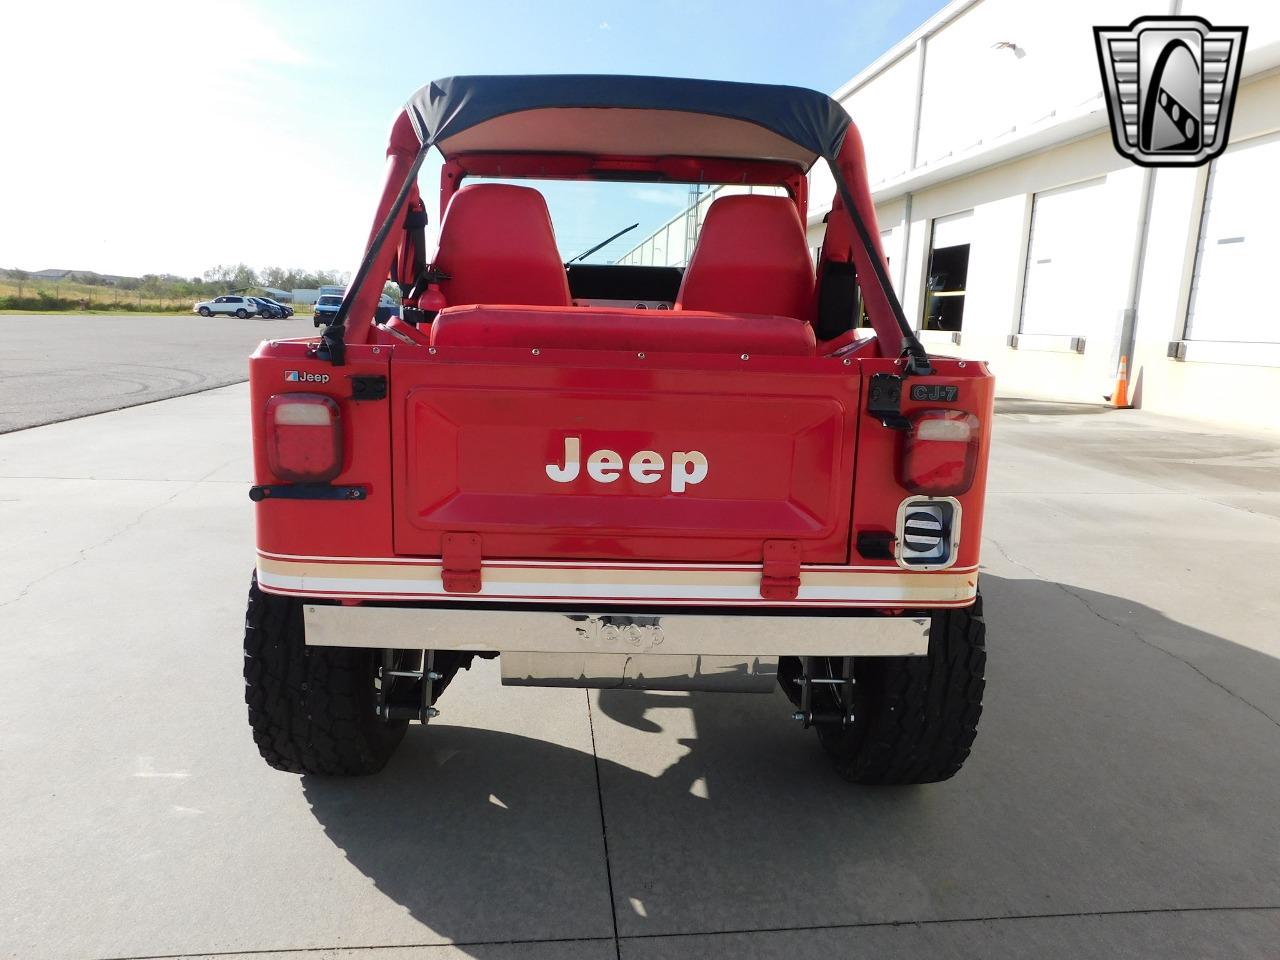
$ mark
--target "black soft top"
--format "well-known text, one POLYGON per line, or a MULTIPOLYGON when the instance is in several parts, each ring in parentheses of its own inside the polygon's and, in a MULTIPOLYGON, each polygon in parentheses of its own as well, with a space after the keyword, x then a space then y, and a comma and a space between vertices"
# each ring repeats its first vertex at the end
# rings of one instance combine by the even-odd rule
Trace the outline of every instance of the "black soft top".
POLYGON ((818 157, 835 158, 850 122, 847 112, 829 96, 801 87, 658 77, 583 75, 458 76, 432 81, 414 94, 405 107, 421 144, 436 146, 446 157, 465 152, 527 151, 633 156, 683 156, 783 160, 808 170, 818 157))

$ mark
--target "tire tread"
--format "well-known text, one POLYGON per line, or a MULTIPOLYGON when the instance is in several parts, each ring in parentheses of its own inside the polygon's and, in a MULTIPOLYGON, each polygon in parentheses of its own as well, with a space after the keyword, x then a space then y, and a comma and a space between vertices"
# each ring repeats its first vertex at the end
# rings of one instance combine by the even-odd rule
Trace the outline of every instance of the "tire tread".
POLYGON ((253 738, 263 759, 275 769, 293 773, 347 776, 374 773, 385 765, 406 731, 406 721, 383 722, 375 715, 376 693, 373 683, 377 652, 366 648, 307 647, 304 642, 301 601, 265 593, 258 588, 255 575, 250 587, 245 625, 244 654, 245 699, 253 738))
POLYGON ((867 667, 861 671, 855 665, 855 721, 849 729, 818 727, 820 740, 839 773, 850 781, 866 784, 914 784, 944 781, 958 773, 969 755, 982 711, 986 656, 981 596, 971 607, 936 611, 932 619, 928 657, 869 658, 856 662, 867 667))

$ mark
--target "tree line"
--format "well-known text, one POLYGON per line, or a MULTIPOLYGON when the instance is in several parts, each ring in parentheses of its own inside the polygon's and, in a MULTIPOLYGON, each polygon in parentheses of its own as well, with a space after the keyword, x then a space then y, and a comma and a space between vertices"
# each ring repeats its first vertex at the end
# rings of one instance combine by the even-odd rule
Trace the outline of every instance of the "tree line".
POLYGON ((257 287, 271 287, 286 290, 314 288, 326 285, 345 285, 351 275, 345 271, 309 271, 298 268, 287 268, 272 266, 256 271, 244 263, 233 265, 219 265, 205 272, 202 279, 207 284, 234 289, 257 287))
POLYGON ((219 265, 205 271, 202 276, 188 278, 172 274, 146 274, 140 277, 110 277, 92 273, 72 272, 56 280, 34 277, 31 272, 17 269, 0 270, 0 275, 18 287, 17 297, 23 297, 26 292, 51 285, 57 288, 73 284, 88 287, 109 287, 118 290, 140 293, 145 297, 155 299, 215 295, 235 290, 269 287, 290 291, 294 289, 312 289, 325 285, 346 285, 350 276, 349 272, 333 270, 320 271, 272 266, 256 270, 243 263, 229 265, 219 265))
POLYGON ((234 291, 253 291, 268 287, 289 291, 331 285, 346 285, 350 273, 335 270, 319 271, 296 268, 268 267, 256 270, 243 263, 213 267, 200 276, 184 277, 173 274, 146 274, 140 277, 116 277, 87 272, 71 272, 59 278, 39 277, 21 269, 0 269, 0 309, 51 311, 86 309, 162 310, 189 309, 191 301, 206 299, 234 291))

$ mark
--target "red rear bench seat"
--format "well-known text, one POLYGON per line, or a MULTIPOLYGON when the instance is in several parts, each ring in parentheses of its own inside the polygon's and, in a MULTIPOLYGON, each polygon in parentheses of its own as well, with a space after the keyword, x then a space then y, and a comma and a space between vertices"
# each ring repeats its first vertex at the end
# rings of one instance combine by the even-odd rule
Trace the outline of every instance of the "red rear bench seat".
POLYGON ((618 308, 579 308, 475 305, 450 306, 439 313, 431 328, 432 346, 550 348, 804 356, 816 355, 814 332, 808 323, 791 317, 719 313, 690 310, 667 311, 618 308))

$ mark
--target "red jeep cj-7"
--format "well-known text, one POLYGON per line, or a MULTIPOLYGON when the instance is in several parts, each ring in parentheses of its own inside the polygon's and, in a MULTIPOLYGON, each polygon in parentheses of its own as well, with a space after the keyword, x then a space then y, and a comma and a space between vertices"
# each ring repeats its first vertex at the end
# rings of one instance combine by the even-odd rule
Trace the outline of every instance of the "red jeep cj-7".
POLYGON ((977 574, 994 383, 983 363, 926 357, 888 282, 858 131, 830 97, 798 88, 646 77, 450 77, 415 93, 391 128, 387 180, 365 257, 337 314, 320 338, 264 342, 250 360, 258 553, 245 634, 245 690, 254 737, 266 762, 284 771, 364 775, 384 766, 411 720, 426 722, 455 673, 478 657, 500 657, 504 684, 752 692, 781 688, 847 779, 865 783, 914 783, 949 779, 967 758, 980 714, 985 654, 977 574), (495 179, 727 185, 707 207, 685 268, 563 263, 541 191, 495 179), (823 158, 837 182, 816 267, 806 243, 807 170, 823 158), (428 258, 418 172, 431 147, 443 154, 438 249, 428 258), (404 292, 403 316, 376 323, 377 302, 387 277, 404 292))

